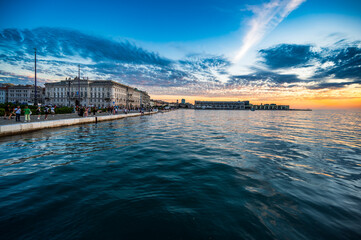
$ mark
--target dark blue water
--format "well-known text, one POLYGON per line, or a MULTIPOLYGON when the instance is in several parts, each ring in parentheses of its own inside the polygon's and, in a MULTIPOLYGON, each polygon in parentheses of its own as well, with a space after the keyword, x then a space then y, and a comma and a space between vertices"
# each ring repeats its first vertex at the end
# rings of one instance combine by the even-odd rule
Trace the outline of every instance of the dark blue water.
POLYGON ((206 111, 180 110, 168 113, 124 119, 116 121, 47 130, 0 139, 0 239, 336 239, 361 239, 361 111, 315 111, 309 112, 265 111, 206 111))

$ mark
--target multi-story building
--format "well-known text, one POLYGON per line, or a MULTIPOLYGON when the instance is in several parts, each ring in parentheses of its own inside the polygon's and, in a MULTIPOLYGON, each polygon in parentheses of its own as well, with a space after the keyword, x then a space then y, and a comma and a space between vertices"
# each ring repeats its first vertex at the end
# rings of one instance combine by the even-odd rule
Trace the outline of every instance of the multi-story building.
POLYGON ((252 108, 256 110, 289 110, 289 105, 285 105, 269 104, 263 104, 259 105, 252 105, 252 108))
POLYGON ((237 110, 242 110, 249 109, 249 101, 195 101, 195 109, 216 109, 237 110))
POLYGON ((141 94, 150 97, 147 93, 111 80, 95 80, 81 79, 77 78, 72 79, 68 78, 62 81, 51 83, 45 83, 46 94, 45 95, 46 104, 62 106, 94 106, 98 107, 117 106, 131 108, 137 108, 141 106, 141 94))
POLYGON ((150 101, 150 97, 147 92, 143 91, 140 91, 141 95, 140 94, 141 102, 141 107, 149 107, 151 106, 150 101))
MULTIPOLYGON (((13 86, 9 86, 7 90, 8 90, 8 102, 14 103, 27 104, 34 104, 35 100, 35 89, 34 85, 15 85, 13 86)), ((37 89, 37 102, 39 103, 43 103, 44 101, 44 90, 43 88, 38 86, 37 89)))
POLYGON ((0 103, 4 103, 8 102, 8 87, 0 87, 0 103))

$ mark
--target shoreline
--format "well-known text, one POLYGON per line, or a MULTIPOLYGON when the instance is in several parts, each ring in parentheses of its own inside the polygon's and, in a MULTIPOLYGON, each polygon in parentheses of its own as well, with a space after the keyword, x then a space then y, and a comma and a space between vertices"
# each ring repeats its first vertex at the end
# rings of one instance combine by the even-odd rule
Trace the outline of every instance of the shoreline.
MULTIPOLYGON (((283 110, 279 109, 255 109, 254 111, 312 111, 312 109, 281 109, 283 110)), ((196 108, 193 110, 220 110, 237 111, 252 111, 251 109, 224 109, 214 108, 210 108, 202 109, 196 108)))
POLYGON ((140 113, 132 113, 116 115, 97 116, 93 117, 79 118, 70 118, 66 119, 52 120, 40 122, 35 122, 23 123, 3 125, 0 126, 0 137, 15 135, 31 132, 44 129, 61 127, 64 126, 69 126, 82 124, 102 122, 103 121, 109 121, 114 120, 131 117, 135 117, 145 115, 150 115, 155 114, 160 112, 145 112, 144 114, 140 113))

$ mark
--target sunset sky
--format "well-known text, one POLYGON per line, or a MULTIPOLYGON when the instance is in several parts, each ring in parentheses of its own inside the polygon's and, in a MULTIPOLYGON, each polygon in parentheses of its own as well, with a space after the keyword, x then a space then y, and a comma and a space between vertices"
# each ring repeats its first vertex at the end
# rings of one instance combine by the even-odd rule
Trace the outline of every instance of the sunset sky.
POLYGON ((0 2, 0 83, 30 84, 34 82, 34 48, 38 48, 38 79, 42 83, 60 80, 77 75, 77 65, 81 64, 82 76, 91 79, 113 80, 145 90, 155 99, 173 101, 184 98, 189 102, 196 100, 249 100, 253 103, 266 103, 289 104, 293 108, 361 108, 361 1, 353 0, 220 0, 181 0, 163 1, 157 0, 109 1, 80 1, 14 0, 0 2))

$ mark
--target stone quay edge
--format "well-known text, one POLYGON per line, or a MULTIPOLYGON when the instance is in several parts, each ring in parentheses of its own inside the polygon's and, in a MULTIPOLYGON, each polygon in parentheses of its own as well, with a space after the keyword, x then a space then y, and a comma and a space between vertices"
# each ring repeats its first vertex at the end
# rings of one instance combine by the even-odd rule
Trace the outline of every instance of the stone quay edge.
MULTIPOLYGON (((50 128, 54 128, 58 127, 75 125, 80 124, 95 123, 103 121, 107 121, 120 119, 124 118, 131 117, 141 116, 141 113, 130 113, 126 114, 117 115, 97 116, 93 117, 75 118, 55 120, 51 120, 42 122, 24 123, 4 125, 0 125, 0 137, 12 135, 21 134, 34 131, 50 128)), ((146 112, 142 115, 150 115, 158 112, 146 112)))

